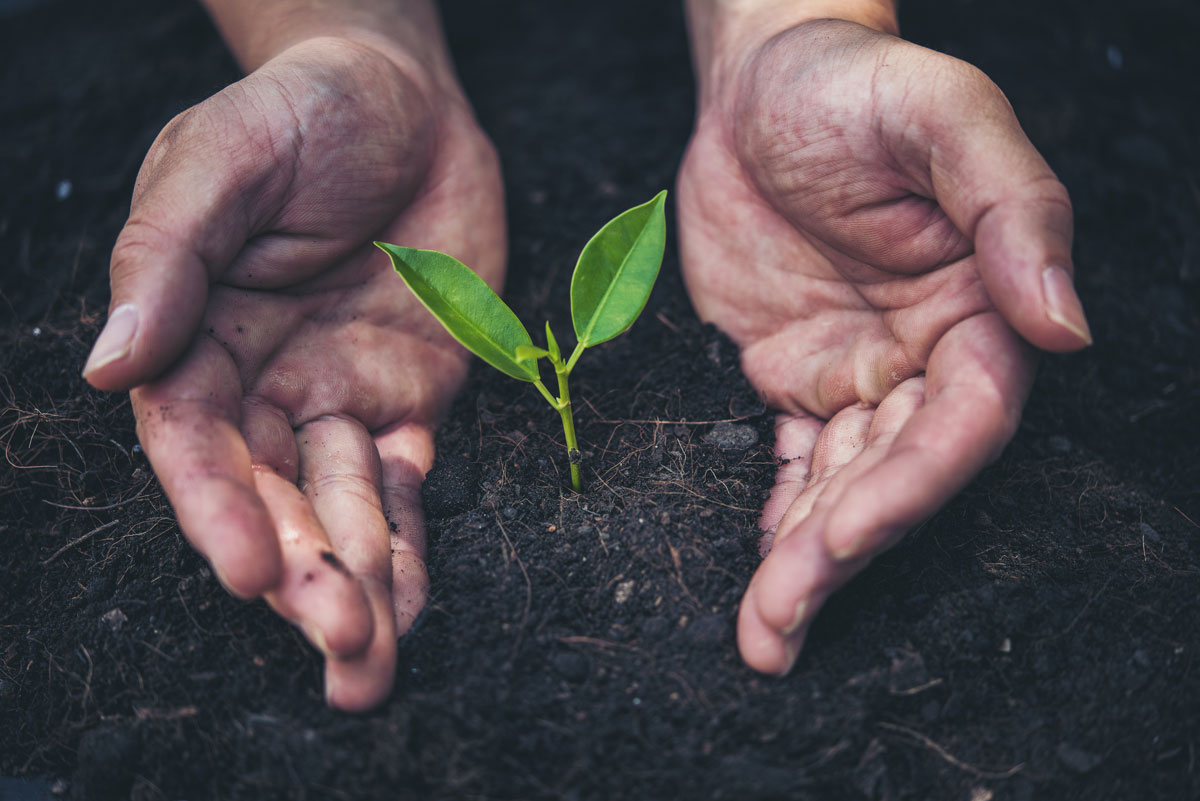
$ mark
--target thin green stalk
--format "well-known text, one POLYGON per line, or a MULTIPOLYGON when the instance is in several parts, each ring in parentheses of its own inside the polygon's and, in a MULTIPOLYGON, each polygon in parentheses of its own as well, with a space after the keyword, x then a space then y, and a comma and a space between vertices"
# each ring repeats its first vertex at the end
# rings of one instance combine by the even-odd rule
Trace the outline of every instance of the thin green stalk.
POLYGON ((542 382, 540 379, 533 382, 535 386, 550 405, 556 410, 558 410, 560 405, 558 400, 552 395, 542 382))
POLYGON ((582 485, 580 469, 581 456, 576 437, 573 419, 573 414, 568 385, 568 375, 570 370, 559 362, 554 365, 558 377, 559 391, 559 405, 558 409, 562 420, 568 453, 572 487, 578 493, 582 493, 582 485))
POLYGON ((580 466, 581 456, 577 441, 573 419, 573 413, 568 384, 569 366, 551 356, 549 358, 558 378, 559 397, 555 398, 540 380, 534 381, 534 385, 546 400, 561 416, 570 465, 571 485, 576 492, 582 493, 582 484, 580 466))

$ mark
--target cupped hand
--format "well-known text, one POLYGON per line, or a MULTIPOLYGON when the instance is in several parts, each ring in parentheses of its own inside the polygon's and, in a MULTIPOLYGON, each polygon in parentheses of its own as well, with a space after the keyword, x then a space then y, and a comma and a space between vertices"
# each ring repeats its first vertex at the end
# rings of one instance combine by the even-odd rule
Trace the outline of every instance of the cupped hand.
POLYGON ((1066 191, 1024 135, 1000 90, 978 70, 958 60, 849 22, 824 20, 799 25, 727 60, 735 69, 708 88, 678 184, 681 248, 687 286, 700 316, 721 326, 740 346, 743 371, 777 410, 776 453, 783 462, 761 518, 766 556, 747 590, 739 612, 738 645, 747 664, 777 674, 791 669, 814 614, 832 592, 960 490, 1013 436, 1033 377, 1036 347, 1060 352, 1088 345, 1091 336, 1072 285, 1072 215, 1066 191))
POLYGON ((460 94, 444 91, 416 69, 367 46, 342 39, 312 39, 293 46, 242 80, 174 119, 156 140, 138 177, 130 217, 113 250, 111 315, 84 370, 88 381, 105 390, 131 389, 139 437, 188 538, 231 592, 243 597, 263 596, 280 615, 297 625, 326 658, 326 698, 337 707, 362 710, 384 699, 393 682, 397 635, 407 630, 425 600, 424 529, 418 488, 433 459, 432 428, 466 372, 466 354, 421 307, 371 241, 382 240, 449 252, 473 267, 498 290, 503 279, 505 244, 501 185, 496 157, 460 94))

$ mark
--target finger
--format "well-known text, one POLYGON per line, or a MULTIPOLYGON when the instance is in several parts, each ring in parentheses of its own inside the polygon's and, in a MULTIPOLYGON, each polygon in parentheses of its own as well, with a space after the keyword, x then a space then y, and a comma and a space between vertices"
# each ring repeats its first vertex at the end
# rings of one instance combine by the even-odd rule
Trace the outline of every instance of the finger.
POLYGON ((933 196, 957 227, 973 240, 980 272, 992 300, 1011 326, 1033 345, 1052 351, 1071 351, 1092 343, 1090 330, 1072 282, 1073 215, 1067 191, 1025 135, 1002 92, 977 69, 955 61, 955 68, 944 72, 941 80, 931 82, 924 95, 925 109, 920 127, 928 153, 933 196))
POLYGON ((138 175, 130 215, 114 246, 110 268, 112 291, 109 318, 84 367, 84 377, 96 387, 109 390, 125 389, 152 379, 180 355, 198 331, 206 304, 209 284, 219 276, 249 238, 257 211, 251 208, 264 197, 280 193, 287 182, 287 170, 275 169, 274 147, 268 127, 254 124, 244 102, 234 102, 241 90, 236 85, 173 119, 154 142, 138 175))
POLYGON ((902 384, 876 410, 847 410, 830 421, 817 443, 819 453, 814 455, 812 480, 781 522, 775 547, 756 573, 739 609, 739 646, 746 663, 762 672, 781 673, 789 671, 800 649, 807 627, 824 600, 842 583, 866 564, 866 560, 840 562, 831 558, 822 533, 831 510, 836 508, 843 493, 885 456, 895 433, 920 405, 924 381, 918 377, 902 384))
POLYGON ((764 556, 770 549, 780 520, 807 484, 814 447, 824 422, 804 412, 794 414, 781 414, 777 416, 775 428, 775 456, 781 463, 776 473, 776 478, 759 520, 759 527, 765 532, 760 541, 760 550, 764 556))
POLYGON ((381 702, 389 692, 395 678, 396 638, 390 591, 392 581, 389 534, 380 496, 382 476, 379 458, 373 440, 362 424, 352 418, 328 415, 301 426, 296 433, 301 458, 300 485, 329 536, 337 556, 361 586, 370 607, 373 626, 371 641, 363 653, 349 660, 327 659, 325 678, 326 697, 329 705, 351 711, 365 710, 381 702))
POLYGON ((327 659, 325 670, 325 697, 330 706, 352 712, 365 711, 377 706, 385 700, 394 684, 397 650, 395 625, 393 621, 391 595, 388 587, 366 576, 362 581, 371 607, 374 630, 370 644, 362 654, 350 659, 327 659))
POLYGON ((385 585, 390 584, 390 550, 388 528, 383 515, 380 488, 382 478, 379 457, 372 438, 360 422, 348 417, 327 415, 307 423, 296 430, 300 459, 299 484, 312 506, 338 556, 349 571, 357 577, 368 576, 385 585))
POLYGON ((362 586, 337 555, 310 502, 293 483, 267 467, 256 467, 255 485, 275 524, 282 553, 283 567, 281 581, 266 596, 267 601, 281 616, 297 625, 314 645, 328 657, 347 658, 362 654, 372 641, 374 626, 370 607, 362 586))
POLYGON ((139 439, 177 515, 180 527, 191 544, 209 561, 222 585, 241 597, 256 597, 277 583, 281 574, 281 556, 272 521, 257 493, 251 467, 250 454, 238 428, 241 382, 228 353, 206 336, 197 341, 182 361, 160 380, 138 387, 131 394, 139 439))
POLYGON ((1015 431, 1020 409, 1032 379, 1032 358, 1017 337, 996 314, 975 316, 952 330, 932 354, 920 401, 910 393, 922 384, 919 378, 903 384, 877 409, 864 451, 836 475, 797 530, 780 542, 760 567, 744 599, 742 617, 747 628, 746 638, 739 637, 747 663, 763 671, 780 672, 789 669, 813 615, 825 598, 865 566, 873 556, 895 543, 908 529, 937 510, 997 454, 1015 431))
POLYGON ((803 490, 798 493, 781 518, 775 538, 776 544, 790 536, 811 513, 818 499, 823 497, 825 487, 845 465, 858 456, 866 447, 872 419, 875 413, 875 409, 866 404, 859 403, 842 410, 832 417, 821 429, 811 445, 809 471, 803 490))
POLYGON ((846 560, 874 554, 934 512, 959 491, 988 463, 997 457, 1016 430, 1033 375, 1033 357, 996 313, 972 317, 951 330, 931 355, 925 382, 925 403, 898 431, 885 459, 845 489, 825 526, 824 538, 834 559, 846 560))
POLYGON ((376 434, 376 444, 381 458, 383 507, 390 535, 393 606, 398 636, 409 630, 426 602, 429 591, 429 580, 425 563, 425 525, 420 499, 421 484, 434 459, 434 442, 431 428, 426 424, 407 423, 376 434))

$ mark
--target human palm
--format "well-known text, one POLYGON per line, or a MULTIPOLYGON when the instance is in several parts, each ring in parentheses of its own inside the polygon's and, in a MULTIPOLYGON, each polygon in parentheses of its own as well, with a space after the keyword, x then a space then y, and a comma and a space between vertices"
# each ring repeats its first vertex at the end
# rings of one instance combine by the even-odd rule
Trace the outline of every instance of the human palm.
POLYGON ((1087 343, 1086 324, 1070 286, 1071 212, 1065 191, 1021 132, 1001 92, 967 64, 851 23, 822 20, 793 28, 750 50, 733 76, 704 103, 678 185, 684 275, 698 314, 722 328, 740 345, 743 371, 777 410, 776 453, 784 461, 762 516, 766 557, 746 593, 739 616, 739 646, 750 666, 779 673, 791 668, 813 614, 830 593, 952 496, 1012 438, 1031 382, 1034 354, 1025 342, 1064 351, 1087 343))
POLYGON ((419 485, 433 458, 432 427, 466 372, 465 353, 420 306, 371 242, 377 239, 448 251, 472 266, 498 290, 503 278, 504 226, 499 171, 493 151, 460 96, 447 97, 422 77, 362 45, 329 39, 305 41, 172 122, 155 143, 138 179, 131 216, 113 252, 113 323, 127 306, 135 309, 136 336, 126 354, 87 367, 88 380, 106 389, 131 387, 139 437, 188 537, 231 591, 246 597, 263 596, 327 655, 326 694, 337 707, 366 708, 384 697, 394 677, 395 635, 406 631, 427 595, 419 485))

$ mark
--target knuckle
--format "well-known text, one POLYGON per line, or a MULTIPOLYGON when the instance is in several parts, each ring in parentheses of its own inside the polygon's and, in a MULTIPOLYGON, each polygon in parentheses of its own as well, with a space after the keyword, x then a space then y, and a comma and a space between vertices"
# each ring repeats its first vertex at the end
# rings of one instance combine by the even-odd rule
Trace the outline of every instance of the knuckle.
POLYGON ((153 260, 149 257, 167 247, 171 240, 171 234, 161 226, 135 209, 118 236, 113 248, 110 263, 110 277, 115 295, 123 284, 135 282, 142 275, 150 269, 153 260))

